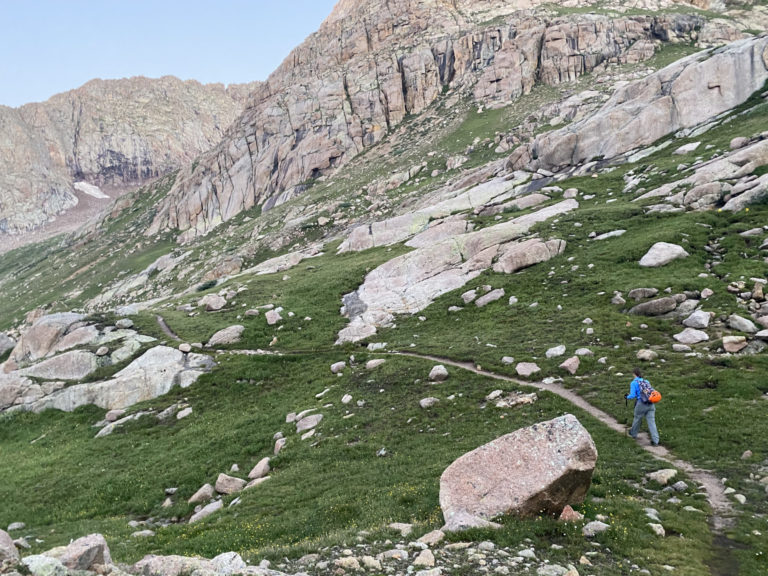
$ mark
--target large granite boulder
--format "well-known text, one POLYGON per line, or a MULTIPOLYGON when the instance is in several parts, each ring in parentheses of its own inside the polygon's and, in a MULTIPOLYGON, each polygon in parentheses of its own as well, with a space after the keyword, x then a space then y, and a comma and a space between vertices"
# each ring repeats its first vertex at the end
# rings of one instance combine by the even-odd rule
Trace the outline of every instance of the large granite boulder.
POLYGON ((639 265, 643 267, 659 267, 665 265, 674 260, 680 258, 684 258, 690 255, 680 246, 664 242, 656 242, 649 250, 639 261, 639 265))
POLYGON ((679 302, 673 297, 665 297, 638 304, 629 310, 630 314, 649 316, 659 316, 675 310, 679 302))
POLYGON ((13 540, 8 533, 1 529, 0 530, 0 565, 5 560, 19 560, 20 556, 13 542, 13 540))
POLYGON ((597 450, 590 435, 574 416, 568 414, 505 435, 460 457, 445 470, 440 479, 440 503, 446 522, 445 530, 454 531, 487 524, 492 518, 504 514, 515 514, 525 518, 543 514, 557 516, 567 504, 580 503, 586 495, 597 460, 597 450))
POLYGON ((53 357, 18 371, 19 375, 47 380, 81 380, 96 370, 100 366, 96 354, 82 350, 74 350, 53 357))
POLYGON ((43 358, 49 353, 60 338, 65 335, 70 326, 81 321, 85 318, 82 314, 72 313, 59 313, 44 316, 38 319, 27 329, 22 333, 21 337, 9 357, 9 361, 17 367, 43 358))
POLYGON ((213 347, 231 344, 239 342, 242 335, 245 329, 243 325, 233 325, 218 331, 211 337, 206 346, 209 347, 213 347))
POLYGON ((189 385, 210 368, 211 362, 206 356, 195 354, 184 354, 178 350, 164 346, 157 346, 150 349, 108 380, 74 385, 54 392, 35 402, 28 404, 26 408, 37 412, 50 408, 66 411, 71 411, 82 405, 93 404, 108 410, 126 408, 138 402, 155 398, 166 393, 176 385, 185 387, 189 385))
POLYGON ((103 566, 112 564, 109 548, 105 539, 101 534, 92 534, 78 539, 72 542, 57 556, 64 566, 72 570, 93 570, 93 567, 98 565, 103 566))

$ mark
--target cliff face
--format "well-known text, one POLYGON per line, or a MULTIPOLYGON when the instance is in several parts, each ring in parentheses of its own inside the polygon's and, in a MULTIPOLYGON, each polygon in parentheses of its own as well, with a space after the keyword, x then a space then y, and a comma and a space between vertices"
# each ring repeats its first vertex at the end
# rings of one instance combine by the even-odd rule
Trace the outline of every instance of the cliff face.
MULTIPOLYGON (((637 62, 654 54, 654 41, 685 38, 704 22, 699 17, 687 15, 615 17, 587 15, 558 18, 533 9, 545 3, 538 0, 341 0, 319 30, 298 47, 254 94, 253 99, 219 144, 195 164, 184 168, 146 234, 172 229, 183 230, 182 241, 204 234, 221 222, 258 204, 265 210, 299 193, 303 182, 329 172, 381 140, 408 115, 422 112, 447 88, 465 88, 480 104, 504 104, 530 91, 536 82, 555 84, 575 79, 605 62, 637 62)), ((662 7, 675 2, 645 0, 644 7, 662 7)), ((591 3, 573 0, 562 6, 583 6, 591 3)))
POLYGON ((82 181, 99 186, 122 187, 140 184, 193 160, 220 140, 225 130, 242 110, 246 99, 255 84, 238 86, 208 85, 166 77, 157 80, 138 77, 124 80, 94 80, 73 91, 57 95, 45 102, 26 105, 16 109, 0 107, 0 232, 18 233, 35 228, 56 214, 77 204, 77 198, 73 191, 75 182, 82 181))

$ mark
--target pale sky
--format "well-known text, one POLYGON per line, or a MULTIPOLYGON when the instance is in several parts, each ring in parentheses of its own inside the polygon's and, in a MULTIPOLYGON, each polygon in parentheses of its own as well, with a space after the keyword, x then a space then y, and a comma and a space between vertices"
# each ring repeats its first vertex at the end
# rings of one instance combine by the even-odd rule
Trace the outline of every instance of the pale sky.
POLYGON ((337 0, 0 0, 0 105, 15 107, 28 102, 44 101, 54 94, 76 88, 93 78, 120 78, 140 75, 154 78, 167 75, 204 82, 241 83, 265 79, 302 40, 316 30, 332 9, 337 0))

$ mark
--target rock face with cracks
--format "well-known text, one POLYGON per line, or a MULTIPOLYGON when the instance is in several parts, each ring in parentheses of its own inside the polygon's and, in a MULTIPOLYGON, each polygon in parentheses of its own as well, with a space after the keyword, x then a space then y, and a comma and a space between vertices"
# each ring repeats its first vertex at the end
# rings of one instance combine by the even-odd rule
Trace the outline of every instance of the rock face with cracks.
POLYGON ((554 18, 527 11, 547 4, 544 0, 435 1, 390 0, 344 1, 338 3, 330 17, 254 92, 248 106, 219 145, 200 157, 199 163, 182 169, 168 197, 163 201, 147 234, 173 229, 182 230, 182 242, 204 234, 243 211, 259 205, 264 212, 305 192, 307 181, 330 174, 382 140, 411 115, 422 113, 441 97, 444 89, 465 88, 479 104, 503 104, 529 93, 537 83, 555 85, 576 79, 607 62, 636 63, 654 55, 653 39, 686 39, 704 20, 690 15, 615 17, 596 15, 554 18))
POLYGON ((761 89, 768 78, 768 64, 763 55, 768 45, 768 38, 764 36, 738 41, 721 48, 695 54, 676 62, 657 72, 618 89, 606 104, 591 116, 561 129, 540 135, 530 146, 517 149, 510 158, 510 169, 542 169, 553 170, 582 163, 598 157, 614 158, 631 150, 650 145, 670 133, 699 124, 746 101, 752 94, 761 89))
POLYGON ((512 432, 460 457, 445 470, 440 479, 440 503, 446 523, 444 530, 454 531, 474 527, 488 526, 491 519, 502 514, 514 514, 525 517, 541 515, 559 515, 567 504, 581 503, 586 495, 597 460, 597 451, 590 435, 573 415, 567 415, 512 432))

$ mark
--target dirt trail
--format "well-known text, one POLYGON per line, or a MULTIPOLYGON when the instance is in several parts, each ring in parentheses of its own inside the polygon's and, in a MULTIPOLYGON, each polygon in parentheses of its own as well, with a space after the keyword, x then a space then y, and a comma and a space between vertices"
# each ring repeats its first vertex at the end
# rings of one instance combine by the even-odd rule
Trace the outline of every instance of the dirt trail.
POLYGON ((178 341, 182 341, 180 337, 172 331, 165 321, 164 318, 159 315, 156 315, 156 319, 159 326, 163 332, 165 334, 169 337, 178 341))
MULTIPOLYGON (((701 469, 686 461, 678 459, 662 446, 652 446, 646 433, 640 433, 638 440, 639 445, 657 459, 683 471, 703 488, 707 495, 707 499, 714 513, 710 519, 713 531, 717 534, 722 534, 725 529, 733 524, 735 513, 723 490, 721 483, 712 473, 701 469)), ((558 395, 591 415, 610 428, 622 435, 626 434, 627 428, 610 415, 589 403, 577 394, 556 383, 533 382, 520 380, 484 370, 469 362, 461 362, 442 357, 406 352, 393 352, 392 354, 424 359, 459 368, 490 378, 510 382, 522 387, 531 387, 558 395)))

